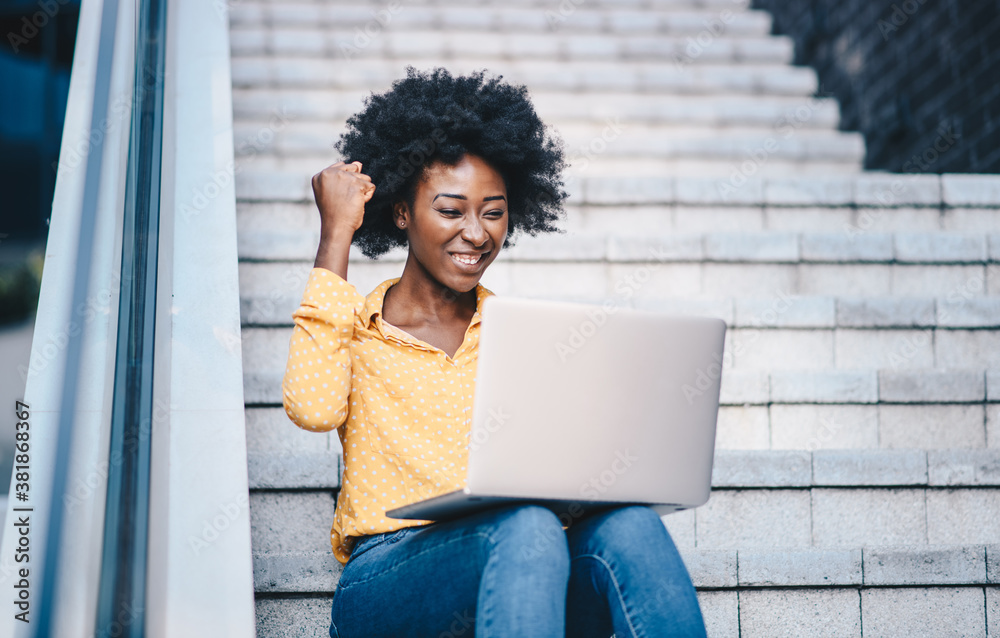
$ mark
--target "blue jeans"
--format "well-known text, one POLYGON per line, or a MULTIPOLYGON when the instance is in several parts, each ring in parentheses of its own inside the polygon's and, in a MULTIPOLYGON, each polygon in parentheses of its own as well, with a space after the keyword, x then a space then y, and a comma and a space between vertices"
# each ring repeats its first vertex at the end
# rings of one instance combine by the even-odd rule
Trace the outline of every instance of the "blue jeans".
POLYGON ((559 516, 537 505, 514 505, 482 512, 455 520, 408 528, 360 538, 340 579, 332 604, 331 638, 447 638, 464 637, 529 638, 610 638, 705 637, 705 629, 695 590, 680 556, 659 516, 647 506, 624 506, 587 515, 563 529, 559 516))

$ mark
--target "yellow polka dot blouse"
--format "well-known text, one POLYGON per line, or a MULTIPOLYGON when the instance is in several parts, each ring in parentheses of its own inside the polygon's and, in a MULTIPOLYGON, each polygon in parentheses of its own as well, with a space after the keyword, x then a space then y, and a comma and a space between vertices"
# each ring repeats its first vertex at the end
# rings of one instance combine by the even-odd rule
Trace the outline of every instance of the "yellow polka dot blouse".
POLYGON ((383 514, 386 510, 464 487, 475 380, 482 301, 493 293, 478 283, 476 290, 477 310, 453 359, 445 352, 382 320, 381 311, 385 292, 401 278, 387 279, 364 298, 354 286, 332 271, 313 267, 299 308, 292 314, 294 324, 282 387, 284 408, 290 419, 302 429, 322 432, 337 428, 344 454, 344 468, 331 534, 332 551, 341 563, 346 563, 357 537, 426 523, 430 521, 390 519, 383 514))

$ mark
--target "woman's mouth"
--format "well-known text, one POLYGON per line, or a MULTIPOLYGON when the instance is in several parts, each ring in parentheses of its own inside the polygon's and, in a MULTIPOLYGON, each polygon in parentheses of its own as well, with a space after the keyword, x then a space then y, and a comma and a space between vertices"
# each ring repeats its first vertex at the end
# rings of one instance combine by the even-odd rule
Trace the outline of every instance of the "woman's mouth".
POLYGON ((473 272, 479 269, 479 268, 489 254, 489 252, 474 254, 451 253, 452 260, 463 270, 467 272, 473 272))

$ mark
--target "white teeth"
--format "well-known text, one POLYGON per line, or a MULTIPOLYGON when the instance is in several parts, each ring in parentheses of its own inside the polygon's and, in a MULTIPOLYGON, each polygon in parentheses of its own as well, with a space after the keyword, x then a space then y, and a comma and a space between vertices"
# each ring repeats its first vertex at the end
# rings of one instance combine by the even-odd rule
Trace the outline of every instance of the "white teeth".
POLYGON ((477 256, 476 258, 472 259, 464 256, 458 255, 453 255, 453 258, 460 262, 465 264, 472 265, 477 264, 481 256, 477 256))

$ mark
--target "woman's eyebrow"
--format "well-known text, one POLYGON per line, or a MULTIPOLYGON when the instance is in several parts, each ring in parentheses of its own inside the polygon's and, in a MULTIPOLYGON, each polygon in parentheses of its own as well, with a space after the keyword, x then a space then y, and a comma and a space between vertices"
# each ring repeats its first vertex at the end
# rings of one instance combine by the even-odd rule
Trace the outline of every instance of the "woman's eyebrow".
MULTIPOLYGON (((438 197, 447 197, 465 200, 468 198, 463 195, 457 194, 442 193, 438 193, 432 200, 432 204, 438 197)), ((496 196, 483 197, 483 201, 502 200, 506 201, 506 197, 502 195, 498 195, 496 196)))

